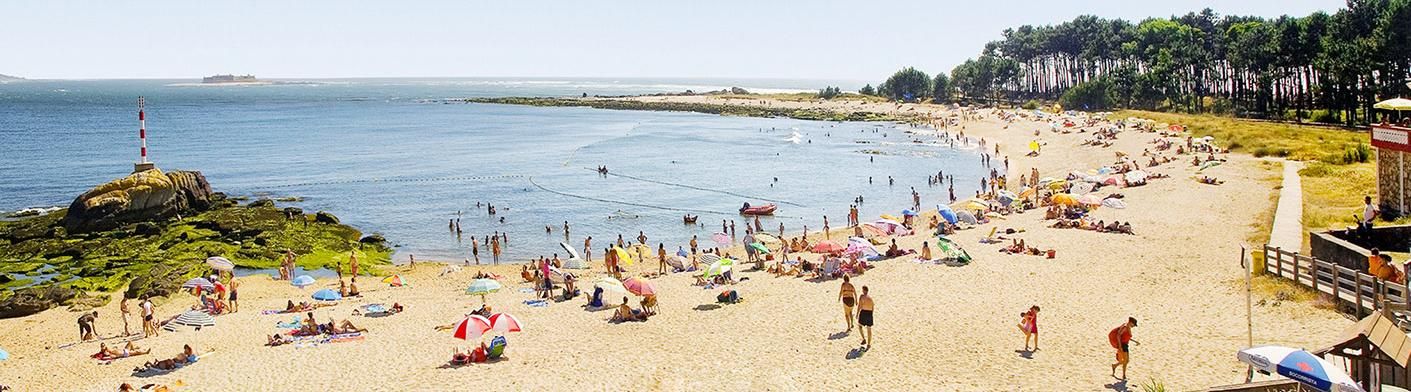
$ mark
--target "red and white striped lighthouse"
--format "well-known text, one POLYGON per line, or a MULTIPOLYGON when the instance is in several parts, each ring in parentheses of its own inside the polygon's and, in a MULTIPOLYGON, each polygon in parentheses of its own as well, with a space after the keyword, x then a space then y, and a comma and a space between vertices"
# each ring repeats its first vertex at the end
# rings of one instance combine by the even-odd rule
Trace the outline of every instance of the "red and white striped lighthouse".
POLYGON ((145 98, 139 95, 137 102, 139 113, 139 135, 141 146, 140 155, 140 161, 134 165, 134 173, 155 169, 155 165, 149 161, 147 153, 147 143, 145 125, 145 98))

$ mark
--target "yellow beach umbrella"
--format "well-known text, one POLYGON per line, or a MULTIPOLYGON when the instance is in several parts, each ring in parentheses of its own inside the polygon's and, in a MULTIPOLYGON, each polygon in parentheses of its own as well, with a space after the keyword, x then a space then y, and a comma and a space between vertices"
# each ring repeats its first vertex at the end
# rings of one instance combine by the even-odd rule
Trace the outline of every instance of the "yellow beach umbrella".
POLYGON ((960 211, 989 210, 989 203, 976 198, 971 198, 969 199, 952 204, 951 207, 953 210, 960 211))
POLYGON ((1071 194, 1064 193, 1060 194, 1055 194, 1051 196, 1050 201, 1055 204, 1069 206, 1073 206, 1079 204, 1078 198, 1071 194))
POLYGON ((1036 140, 1032 140, 1028 145, 1030 150, 1034 152, 1035 152, 1039 151, 1040 147, 1040 143, 1036 140))
POLYGON ((629 252, 619 247, 614 246, 612 250, 617 257, 620 265, 630 266, 634 264, 635 260, 629 252))
POLYGON ((1399 98, 1395 98, 1382 101, 1374 104, 1374 108, 1378 109, 1402 111, 1407 110, 1411 110, 1411 99, 1399 98))

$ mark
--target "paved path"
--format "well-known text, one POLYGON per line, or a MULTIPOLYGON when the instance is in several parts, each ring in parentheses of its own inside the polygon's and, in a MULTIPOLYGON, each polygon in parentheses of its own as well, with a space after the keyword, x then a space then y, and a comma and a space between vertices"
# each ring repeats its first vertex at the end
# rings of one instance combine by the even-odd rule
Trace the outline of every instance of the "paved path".
POLYGON ((1303 243, 1303 232, 1302 219, 1303 205, 1301 187, 1301 180, 1298 172, 1304 165, 1299 161, 1285 160, 1283 164, 1283 174, 1282 185, 1270 235, 1269 245, 1297 252, 1301 251, 1301 247, 1303 243))

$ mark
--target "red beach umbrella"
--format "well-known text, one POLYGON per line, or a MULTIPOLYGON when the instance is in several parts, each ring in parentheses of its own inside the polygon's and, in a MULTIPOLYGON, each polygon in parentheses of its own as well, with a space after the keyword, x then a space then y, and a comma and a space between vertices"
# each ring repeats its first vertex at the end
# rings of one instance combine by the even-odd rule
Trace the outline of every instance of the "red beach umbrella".
POLYGON ((464 320, 456 325, 453 331, 453 337, 465 340, 480 340, 484 332, 489 330, 492 324, 490 320, 482 316, 476 315, 470 315, 464 320))

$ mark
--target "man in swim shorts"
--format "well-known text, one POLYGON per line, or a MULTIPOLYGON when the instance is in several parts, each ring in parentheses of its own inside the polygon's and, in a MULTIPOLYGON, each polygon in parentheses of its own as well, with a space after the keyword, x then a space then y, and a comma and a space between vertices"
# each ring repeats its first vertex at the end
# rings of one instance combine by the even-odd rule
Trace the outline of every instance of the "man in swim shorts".
POLYGON ((871 343, 873 336, 872 327, 874 322, 873 318, 874 306, 873 300, 869 294, 869 290, 867 286, 863 286, 861 295, 858 300, 858 321, 859 329, 863 336, 862 344, 865 349, 870 349, 871 343))

